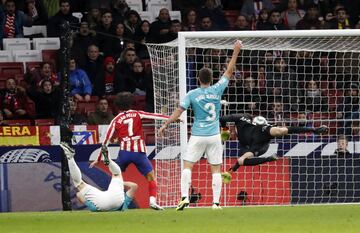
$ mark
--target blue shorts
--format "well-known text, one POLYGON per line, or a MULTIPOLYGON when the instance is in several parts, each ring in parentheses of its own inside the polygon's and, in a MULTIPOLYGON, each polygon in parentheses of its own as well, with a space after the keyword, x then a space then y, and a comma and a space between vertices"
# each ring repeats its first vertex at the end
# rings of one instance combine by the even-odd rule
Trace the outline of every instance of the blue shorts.
POLYGON ((153 170, 153 168, 151 163, 147 157, 146 153, 134 152, 125 151, 120 149, 119 154, 119 155, 117 159, 117 163, 118 163, 120 167, 122 172, 124 172, 128 166, 129 164, 133 163, 141 174, 145 176, 147 174, 153 170))

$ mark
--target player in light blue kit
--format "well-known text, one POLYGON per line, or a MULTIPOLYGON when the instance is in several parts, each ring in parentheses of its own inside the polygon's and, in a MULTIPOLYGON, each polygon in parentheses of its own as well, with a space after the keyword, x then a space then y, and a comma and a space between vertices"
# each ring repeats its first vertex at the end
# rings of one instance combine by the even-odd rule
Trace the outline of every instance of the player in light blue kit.
POLYGON ((169 124, 176 121, 184 111, 191 106, 194 113, 194 121, 191 136, 188 142, 187 150, 183 158, 184 163, 181 178, 181 199, 176 210, 182 210, 189 205, 189 188, 191 184, 191 174, 194 163, 200 159, 205 152, 207 159, 211 166, 212 176, 213 202, 212 209, 221 209, 219 203, 222 186, 222 180, 220 171, 222 162, 222 156, 223 150, 220 133, 219 117, 221 108, 220 102, 223 93, 228 84, 234 69, 238 55, 242 46, 242 42, 237 40, 234 45, 233 54, 225 72, 219 81, 215 84, 211 85, 213 79, 212 74, 212 70, 208 68, 202 68, 199 72, 199 77, 200 87, 194 90, 188 92, 183 101, 180 102, 180 106, 174 111, 170 117, 159 130, 161 137, 169 124))

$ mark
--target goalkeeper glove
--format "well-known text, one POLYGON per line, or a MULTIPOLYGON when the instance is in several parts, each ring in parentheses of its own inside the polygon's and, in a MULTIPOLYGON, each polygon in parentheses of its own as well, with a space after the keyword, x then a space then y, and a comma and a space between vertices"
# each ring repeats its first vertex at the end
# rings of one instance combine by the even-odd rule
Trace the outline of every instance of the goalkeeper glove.
POLYGON ((221 139, 223 142, 229 139, 230 137, 230 131, 228 127, 222 127, 221 130, 221 139))
POLYGON ((107 146, 103 145, 101 148, 101 152, 104 158, 104 161, 103 161, 106 166, 108 166, 110 163, 108 155, 108 150, 107 146))

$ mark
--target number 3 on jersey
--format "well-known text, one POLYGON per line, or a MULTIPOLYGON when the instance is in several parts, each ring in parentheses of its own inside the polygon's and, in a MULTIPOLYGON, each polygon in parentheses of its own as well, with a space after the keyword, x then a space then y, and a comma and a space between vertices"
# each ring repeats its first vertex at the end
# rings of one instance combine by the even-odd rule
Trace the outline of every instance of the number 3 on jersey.
POLYGON ((133 134, 133 118, 128 118, 130 119, 126 119, 122 122, 128 126, 128 134, 129 136, 133 136, 134 132, 133 134))
POLYGON ((207 110, 210 115, 206 117, 206 121, 214 121, 216 118, 216 108, 214 103, 206 103, 204 107, 207 110))

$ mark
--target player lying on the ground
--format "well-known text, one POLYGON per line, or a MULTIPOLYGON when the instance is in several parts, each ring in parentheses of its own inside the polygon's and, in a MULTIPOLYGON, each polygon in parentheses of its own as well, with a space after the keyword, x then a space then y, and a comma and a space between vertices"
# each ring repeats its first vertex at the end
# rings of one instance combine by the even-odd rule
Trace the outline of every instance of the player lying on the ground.
POLYGON ((267 151, 269 147, 271 139, 284 136, 290 134, 295 134, 311 132, 315 134, 322 134, 328 131, 328 126, 321 126, 317 128, 301 127, 294 126, 286 127, 279 127, 268 124, 267 120, 264 117, 258 116, 254 118, 249 114, 238 114, 234 115, 221 116, 220 121, 222 129, 222 136, 223 140, 228 140, 230 133, 226 126, 226 122, 233 122, 235 123, 240 152, 236 163, 226 172, 222 173, 224 183, 229 183, 231 180, 231 174, 236 171, 241 166, 253 166, 277 160, 277 156, 275 155, 268 157, 258 157, 267 151))
POLYGON ((110 160, 108 165, 109 169, 112 174, 112 178, 107 190, 103 191, 86 183, 82 179, 81 172, 74 159, 75 153, 74 149, 70 145, 66 143, 62 142, 60 146, 63 150, 67 158, 71 177, 74 185, 78 191, 76 195, 79 201, 83 203, 92 211, 107 211, 126 210, 131 202, 137 189, 137 184, 132 182, 124 182, 122 176, 121 171, 118 165, 114 161, 110 160), (124 187, 125 185, 128 189, 126 193, 124 193, 124 187))
MULTIPOLYGON (((158 114, 135 110, 131 110, 131 106, 133 105, 134 96, 129 92, 122 92, 117 95, 114 104, 119 108, 119 113, 110 123, 106 133, 106 137, 102 145, 102 153, 104 156, 104 163, 108 162, 108 151, 107 147, 114 133, 119 140, 120 146, 119 156, 117 161, 123 173, 132 162, 141 174, 146 178, 149 183, 148 190, 149 188, 149 204, 151 209, 158 210, 163 210, 163 208, 156 203, 157 186, 152 165, 147 157, 146 150, 146 146, 144 136, 142 129, 142 119, 149 119, 166 120, 170 117, 164 115, 158 114)), ((101 155, 99 155, 98 159, 91 164, 91 167, 101 160, 101 155)))

